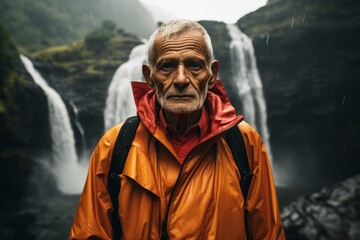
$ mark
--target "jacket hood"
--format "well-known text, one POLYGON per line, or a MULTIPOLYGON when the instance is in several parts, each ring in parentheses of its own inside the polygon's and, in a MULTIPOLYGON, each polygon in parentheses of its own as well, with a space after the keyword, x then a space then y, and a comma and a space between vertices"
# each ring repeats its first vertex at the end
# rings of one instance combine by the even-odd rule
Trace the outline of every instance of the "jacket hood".
MULTIPOLYGON (((210 120, 210 131, 212 136, 213 136, 237 124, 242 121, 243 117, 242 115, 236 115, 235 108, 231 104, 224 87, 220 79, 218 79, 212 88, 208 90, 207 97, 205 101, 204 106, 208 112, 210 120)), ((154 134, 159 124, 159 117, 160 106, 157 102, 155 92, 150 88, 146 82, 134 82, 132 84, 133 93, 138 115, 147 129, 153 134, 154 134)))

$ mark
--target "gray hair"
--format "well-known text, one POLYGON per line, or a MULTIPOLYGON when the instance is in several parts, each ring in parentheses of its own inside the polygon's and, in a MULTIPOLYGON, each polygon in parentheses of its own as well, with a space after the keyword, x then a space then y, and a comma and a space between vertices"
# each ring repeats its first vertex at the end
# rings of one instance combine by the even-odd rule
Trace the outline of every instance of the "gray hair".
POLYGON ((154 44, 157 39, 168 39, 176 37, 182 34, 192 30, 197 30, 203 35, 207 50, 205 54, 208 60, 211 61, 214 59, 213 53, 213 49, 210 37, 204 27, 195 21, 184 19, 179 19, 177 20, 172 20, 168 22, 163 24, 155 30, 155 31, 150 37, 148 43, 148 61, 151 67, 155 62, 155 55, 154 44))

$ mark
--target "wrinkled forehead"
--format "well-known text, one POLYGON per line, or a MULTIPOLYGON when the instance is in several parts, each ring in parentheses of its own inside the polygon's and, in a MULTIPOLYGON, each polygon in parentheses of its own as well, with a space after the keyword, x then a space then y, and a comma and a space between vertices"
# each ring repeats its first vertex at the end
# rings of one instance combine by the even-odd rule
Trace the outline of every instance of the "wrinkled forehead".
POLYGON ((155 61, 161 56, 170 52, 174 53, 175 52, 183 52, 190 51, 201 56, 205 58, 206 61, 210 61, 207 52, 207 48, 204 37, 202 33, 196 30, 190 30, 192 31, 185 32, 175 36, 171 36, 166 38, 159 38, 155 39, 154 44, 155 61))

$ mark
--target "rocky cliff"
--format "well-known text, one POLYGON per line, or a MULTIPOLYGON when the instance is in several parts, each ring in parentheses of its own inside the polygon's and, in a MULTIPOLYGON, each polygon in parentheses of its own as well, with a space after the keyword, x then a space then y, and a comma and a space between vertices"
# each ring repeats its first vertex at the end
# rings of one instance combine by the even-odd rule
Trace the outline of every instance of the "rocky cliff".
POLYGON ((37 149, 42 150, 47 149, 48 132, 47 128, 48 124, 46 116, 47 104, 44 94, 31 79, 20 62, 19 53, 7 29, 0 23, 0 47, 2 50, 0 54, 0 108, 0 130, 1 134, 0 143, 0 150, 23 149, 37 149))
POLYGON ((356 110, 360 101, 358 90, 360 86, 359 78, 360 70, 358 66, 360 62, 360 5, 355 0, 341 1, 278 0, 269 1, 267 5, 245 16, 238 21, 238 26, 253 39, 259 69, 264 87, 268 110, 268 121, 274 154, 274 161, 280 166, 284 166, 287 176, 292 176, 286 180, 301 185, 319 186, 336 182, 349 176, 360 172, 360 166, 359 162, 360 154, 358 150, 360 143, 360 112, 356 110))
POLYGON ((0 236, 6 227, 5 221, 9 221, 9 216, 22 208, 22 203, 33 190, 28 187, 30 177, 33 173, 34 169, 40 164, 34 160, 43 152, 50 151, 51 143, 47 113, 47 101, 45 96, 41 89, 34 84, 32 80, 27 74, 19 59, 19 54, 6 28, 0 24, 0 95, 0 180, 0 187, 1 191, 0 200, 0 210, 3 214, 0 218, 0 236), (9 213, 9 208, 12 212, 9 213))

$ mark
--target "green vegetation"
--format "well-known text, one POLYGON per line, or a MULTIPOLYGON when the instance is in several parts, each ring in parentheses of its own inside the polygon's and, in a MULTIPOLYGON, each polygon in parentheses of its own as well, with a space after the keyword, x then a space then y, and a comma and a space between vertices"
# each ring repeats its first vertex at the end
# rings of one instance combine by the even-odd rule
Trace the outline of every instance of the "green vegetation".
POLYGON ((19 55, 10 35, 8 31, 2 23, 0 21, 0 47, 1 51, 0 56, 0 98, 4 96, 4 91, 3 93, 5 83, 7 78, 13 78, 18 68, 20 62, 19 55))
POLYGON ((134 47, 142 43, 140 41, 135 35, 124 33, 123 30, 116 31, 116 25, 111 21, 104 21, 101 28, 95 30, 87 35, 84 40, 77 41, 67 45, 53 47, 33 53, 32 57, 42 62, 45 62, 52 65, 69 81, 69 85, 80 84, 88 84, 93 83, 90 79, 100 79, 112 76, 115 71, 123 62, 127 60, 131 50, 134 47))
POLYGON ((85 40, 85 44, 86 48, 93 51, 98 54, 105 50, 106 52, 106 50, 111 38, 115 35, 116 25, 115 23, 109 20, 105 20, 107 21, 104 21, 101 28, 95 30, 91 33, 86 36, 85 40))
POLYGON ((35 1, 29 0, 14 1, 4 0, 0 0, 0 19, 7 27, 13 36, 16 43, 23 52, 32 52, 54 46, 67 44, 84 38, 86 34, 99 27, 105 19, 109 19, 118 25, 119 27, 140 37, 147 38, 156 26, 149 12, 140 4, 138 0, 70 0, 39 0, 35 1))
MULTIPOLYGON (((0 21, 0 50, 1 48, 0 57, 0 112, 1 116, 0 119, 4 121, 6 110, 6 106, 7 102, 6 95, 6 90, 8 86, 12 84, 12 82, 16 79, 17 75, 17 71, 20 63, 19 55, 10 35, 8 31, 0 21)), ((0 125, 3 126, 3 124, 0 125)))

